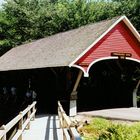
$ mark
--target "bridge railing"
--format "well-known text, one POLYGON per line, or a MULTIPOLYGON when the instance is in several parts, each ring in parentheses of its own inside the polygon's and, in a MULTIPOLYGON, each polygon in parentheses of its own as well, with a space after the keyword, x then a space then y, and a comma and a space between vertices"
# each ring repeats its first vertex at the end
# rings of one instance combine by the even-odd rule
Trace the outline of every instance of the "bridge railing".
POLYGON ((68 117, 64 110, 59 100, 58 102, 58 114, 60 122, 60 127, 62 128, 63 132, 63 139, 66 140, 82 140, 79 134, 76 129, 74 124, 69 117, 69 115, 68 117))
POLYGON ((0 140, 22 140, 22 134, 25 129, 29 129, 30 127, 30 121, 35 119, 36 107, 35 109, 36 101, 35 101, 30 105, 26 108, 26 109, 19 113, 19 115, 18 115, 8 123, 6 125, 2 125, 0 128, 0 140), (7 138, 7 133, 12 129, 13 129, 14 127, 14 129, 11 135, 10 134, 10 138, 7 138))

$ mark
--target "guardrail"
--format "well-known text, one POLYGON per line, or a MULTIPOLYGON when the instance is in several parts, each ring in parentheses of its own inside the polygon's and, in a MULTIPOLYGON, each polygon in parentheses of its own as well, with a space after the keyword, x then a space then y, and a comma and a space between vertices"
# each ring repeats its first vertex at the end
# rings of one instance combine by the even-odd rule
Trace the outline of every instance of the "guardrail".
POLYGON ((69 116, 67 116, 59 100, 58 103, 58 115, 60 122, 60 127, 62 128, 63 132, 63 139, 66 140, 82 140, 80 136, 75 127, 74 123, 70 120, 69 116))
POLYGON ((9 139, 8 137, 8 140, 22 140, 22 134, 25 129, 29 129, 30 127, 30 121, 35 119, 36 107, 35 109, 36 101, 34 102, 26 108, 26 109, 19 113, 19 115, 18 115, 8 123, 6 125, 2 125, 0 128, 0 140, 7 140, 7 134, 11 129, 17 126, 17 128, 15 128, 10 137, 9 139))

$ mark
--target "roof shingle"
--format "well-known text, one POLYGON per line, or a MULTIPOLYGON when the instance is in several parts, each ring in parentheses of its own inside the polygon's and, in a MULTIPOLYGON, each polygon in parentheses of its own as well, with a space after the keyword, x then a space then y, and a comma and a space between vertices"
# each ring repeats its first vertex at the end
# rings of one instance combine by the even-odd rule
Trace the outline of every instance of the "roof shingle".
POLYGON ((121 17, 116 17, 110 20, 107 20, 95 23, 80 27, 77 29, 72 30, 65 32, 59 33, 55 35, 50 36, 27 44, 21 45, 12 49, 5 54, 0 58, 0 71, 14 70, 25 69, 41 68, 50 67, 67 66, 73 61, 88 47, 99 37, 113 24, 121 17))

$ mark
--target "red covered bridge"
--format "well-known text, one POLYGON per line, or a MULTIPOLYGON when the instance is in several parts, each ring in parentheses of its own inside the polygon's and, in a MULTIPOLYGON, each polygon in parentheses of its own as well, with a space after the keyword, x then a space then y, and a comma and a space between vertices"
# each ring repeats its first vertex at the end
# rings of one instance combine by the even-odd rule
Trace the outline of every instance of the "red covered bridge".
MULTIPOLYGON (((2 88, 9 89, 15 86, 17 98, 13 102, 12 97, 10 101, 4 100, 4 98, 0 98, 0 111, 8 110, 7 112, 11 118, 12 111, 11 113, 12 107, 21 110, 25 94, 29 88, 37 93, 37 104, 38 110, 42 113, 49 113, 53 114, 57 113, 57 101, 60 100, 69 113, 70 116, 75 116, 77 112, 77 105, 78 107, 78 111, 83 111, 107 108, 109 108, 137 106, 136 96, 139 91, 140 79, 140 36, 139 34, 130 22, 125 16, 123 16, 103 21, 80 27, 80 28, 58 34, 31 42, 12 49, 5 54, 0 59, 0 95, 2 95, 2 88)), ((6 133, 18 123, 18 131, 14 130, 16 134, 14 135, 13 139, 22 139, 22 131, 23 133, 23 139, 62 139, 62 131, 58 125, 57 127, 58 121, 57 116, 46 115, 36 119, 35 123, 31 127, 31 133, 22 130, 26 129, 26 124, 30 129, 30 119, 34 118, 35 108, 35 102, 30 106, 29 106, 8 124, 1 127, 0 136, 2 139, 6 139, 7 134, 6 133), (23 121, 23 116, 27 114, 27 120, 23 121)), ((72 135, 79 139, 80 138, 76 131, 68 125, 66 131, 66 135, 73 131, 72 135)), ((60 102, 59 105, 59 115, 61 111, 64 115, 60 102)), ((66 114, 65 115, 67 121, 71 123, 66 114)), ((1 111, 0 114, 5 115, 1 111)))
MULTIPOLYGON (((129 66, 132 73, 133 69, 133 62, 137 68, 139 68, 140 58, 140 36, 139 34, 130 22, 125 16, 115 17, 115 18, 103 21, 80 27, 80 28, 58 34, 31 42, 12 49, 0 58, 0 70, 3 76, 7 76, 7 79, 10 79, 17 86, 20 82, 24 82, 20 85, 26 85, 24 88, 28 85, 23 83, 29 79, 31 79, 35 89, 38 94, 38 104, 42 108, 44 107, 46 110, 46 102, 51 103, 48 105, 56 105, 58 99, 63 99, 71 93, 70 110, 70 114, 74 116, 76 112, 76 108, 77 90, 83 72, 85 77, 88 77, 94 63, 95 64, 102 64, 99 62, 104 62, 104 60, 126 60, 127 70, 129 66), (80 69, 79 75, 76 68, 80 69), (75 78, 77 74, 79 77, 75 78), (65 93, 68 92, 68 94, 65 93)), ((104 70, 106 68, 103 63, 100 69, 104 70)), ((97 78, 94 82, 99 81, 101 73, 97 78)), ((93 98, 93 93, 92 95, 87 95, 93 98)), ((84 95, 81 95, 85 97, 88 92, 84 95)), ((121 69, 123 67, 118 64, 121 69)), ((103 75, 107 75, 105 71, 103 75)), ((99 90, 103 87, 98 87, 99 90)), ((100 81, 104 80, 102 77, 100 81)), ((116 70, 115 66, 112 67, 116 70)), ((95 71, 98 72, 98 69, 95 71)), ((77 91, 80 92, 80 89, 77 91)), ((113 64, 109 64, 109 66, 113 64)), ((9 82, 9 80, 6 81, 9 82)))

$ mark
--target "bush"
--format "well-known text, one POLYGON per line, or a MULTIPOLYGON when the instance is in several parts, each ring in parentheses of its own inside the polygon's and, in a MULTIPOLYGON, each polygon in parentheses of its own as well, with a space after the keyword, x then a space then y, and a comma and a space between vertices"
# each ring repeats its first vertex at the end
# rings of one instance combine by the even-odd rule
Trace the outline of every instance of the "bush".
POLYGON ((82 135, 83 140, 140 140, 140 123, 135 123, 131 125, 116 123, 113 122, 105 119, 100 118, 96 118, 89 124, 91 125, 84 126, 82 132, 83 132, 82 135))

